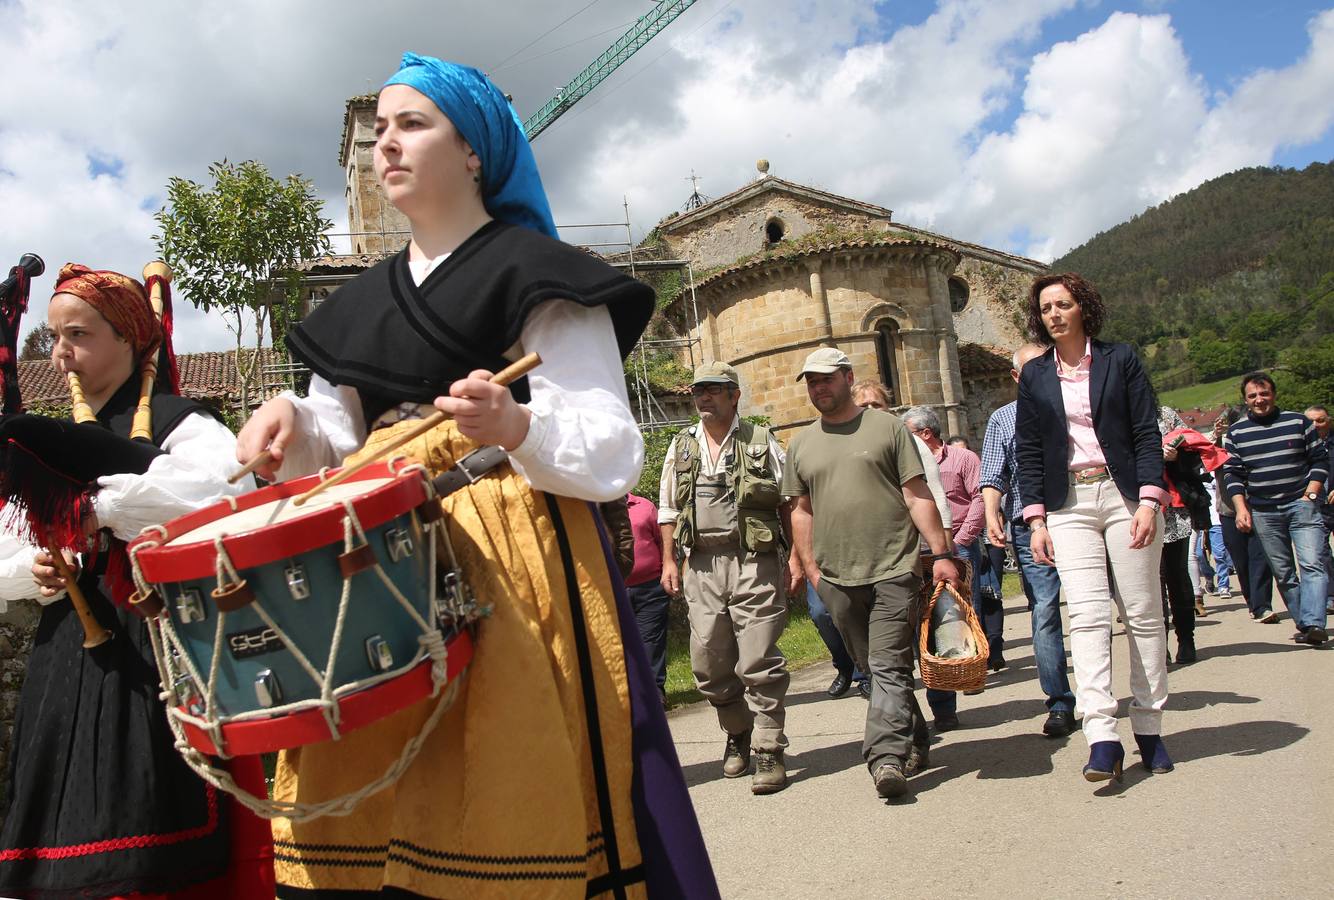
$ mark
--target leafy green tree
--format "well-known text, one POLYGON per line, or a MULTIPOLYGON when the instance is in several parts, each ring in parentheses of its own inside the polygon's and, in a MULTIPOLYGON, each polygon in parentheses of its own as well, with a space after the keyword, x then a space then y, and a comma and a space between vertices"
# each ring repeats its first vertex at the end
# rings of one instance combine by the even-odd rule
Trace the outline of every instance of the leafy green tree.
POLYGON ((195 306, 205 311, 219 309, 236 341, 236 364, 244 416, 248 414, 261 348, 271 320, 284 330, 300 313, 298 261, 329 252, 327 232, 332 223, 322 216, 322 205, 309 181, 292 174, 282 181, 273 177, 262 163, 252 160, 233 165, 225 160, 209 167, 212 190, 182 177, 169 180, 167 203, 155 216, 162 233, 155 236, 161 256, 175 269, 175 282, 195 306), (249 325, 254 327, 254 352, 247 353, 244 344, 249 325))
POLYGON ((1245 346, 1232 342, 1203 337, 1190 339, 1188 355, 1198 381, 1211 381, 1230 374, 1242 374, 1249 364, 1249 355, 1245 346))
POLYGON ((43 322, 29 331, 24 340, 19 356, 20 361, 37 361, 50 359, 56 340, 55 334, 47 324, 43 322))

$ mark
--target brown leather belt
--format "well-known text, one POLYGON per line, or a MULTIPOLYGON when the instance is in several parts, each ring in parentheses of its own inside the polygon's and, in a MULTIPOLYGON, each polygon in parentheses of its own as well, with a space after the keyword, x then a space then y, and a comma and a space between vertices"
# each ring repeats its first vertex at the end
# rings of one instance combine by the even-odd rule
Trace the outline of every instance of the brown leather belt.
POLYGON ((1110 476, 1106 466, 1094 466, 1070 473, 1072 482, 1076 484, 1089 484, 1099 482, 1108 479, 1110 476))

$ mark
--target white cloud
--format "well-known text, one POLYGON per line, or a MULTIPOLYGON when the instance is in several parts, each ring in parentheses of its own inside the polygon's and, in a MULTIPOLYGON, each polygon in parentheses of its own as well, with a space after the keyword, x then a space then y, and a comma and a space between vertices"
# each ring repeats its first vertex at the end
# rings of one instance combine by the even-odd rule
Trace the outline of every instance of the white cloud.
MULTIPOLYGON (((879 34, 894 5, 848 0, 702 0, 539 139, 535 150, 560 223, 616 218, 627 195, 638 235, 685 200, 692 167, 709 195, 727 193, 754 177, 755 158, 770 158, 774 174, 891 207, 899 218, 966 239, 1045 256, 1057 253, 1153 203, 1235 167, 1270 163, 1277 151, 1328 135, 1334 108, 1334 11, 1312 19, 1309 48, 1294 48, 1292 64, 1236 77, 1227 92, 1212 96, 1193 69, 1169 17, 1117 13, 1075 41, 1041 47, 1043 28, 1084 0, 945 0, 922 23, 879 34)), ((297 171, 314 180, 329 216, 345 227, 343 175, 335 164, 344 99, 380 85, 404 48, 454 58, 491 70, 523 115, 531 113, 616 36, 576 40, 630 21, 647 9, 642 0, 603 0, 530 49, 507 57, 583 5, 583 0, 514 0, 490 5, 391 0, 373 9, 349 3, 206 0, 190 4, 154 0, 98 5, 59 0, 0 1, 0 58, 6 63, 0 98, 0 271, 29 249, 43 254, 52 270, 68 259, 135 273, 153 255, 151 214, 173 174, 202 181, 213 160, 259 158, 278 177, 297 171), (93 158, 112 171, 94 176, 93 158)), ((227 346, 219 318, 180 309, 179 344, 185 350, 227 346)), ((43 316, 53 270, 38 285, 28 328, 43 316)))

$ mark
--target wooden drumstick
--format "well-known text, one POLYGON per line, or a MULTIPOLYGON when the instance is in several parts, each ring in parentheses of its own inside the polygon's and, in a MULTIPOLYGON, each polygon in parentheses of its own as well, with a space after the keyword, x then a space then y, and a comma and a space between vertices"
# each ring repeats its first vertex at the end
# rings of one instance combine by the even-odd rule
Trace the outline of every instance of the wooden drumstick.
MULTIPOLYGON (((139 402, 133 420, 130 438, 152 442, 151 409, 151 398, 153 386, 157 376, 158 356, 156 351, 143 364, 139 402)), ((161 324, 163 316, 163 282, 169 283, 173 274, 171 269, 164 261, 158 260, 145 265, 142 274, 145 282, 157 275, 161 280, 154 282, 149 299, 150 306, 157 322, 161 324)), ((163 332, 162 341, 166 342, 166 336, 163 332)))
POLYGON ((48 543, 47 549, 52 558, 54 566, 65 581, 68 595, 84 630, 85 638, 83 645, 84 649, 91 649, 104 643, 112 637, 111 632, 104 628, 94 615, 59 547, 53 541, 48 543))
MULTIPOLYGON (((380 449, 372 456, 344 469, 331 478, 317 485, 295 499, 294 505, 299 506, 327 489, 348 479, 368 466, 389 456, 393 451, 426 433, 447 420, 450 416, 443 411, 437 411, 411 430, 380 449)), ((489 380, 492 384, 507 385, 526 374, 542 362, 538 353, 530 353, 493 375, 489 380)))
POLYGON ((72 402, 72 417, 76 423, 86 423, 95 421, 96 417, 85 397, 78 374, 74 372, 67 372, 66 374, 72 402))
POLYGON ((272 455, 271 451, 266 449, 258 454, 249 462, 227 480, 227 484, 235 484, 245 477, 272 460, 272 455))

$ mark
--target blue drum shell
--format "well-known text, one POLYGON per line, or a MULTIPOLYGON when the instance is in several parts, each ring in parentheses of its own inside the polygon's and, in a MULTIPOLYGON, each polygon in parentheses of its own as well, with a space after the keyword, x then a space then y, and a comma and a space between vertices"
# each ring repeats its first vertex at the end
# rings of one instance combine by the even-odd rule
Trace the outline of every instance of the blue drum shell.
MULTIPOLYGON (((159 589, 184 651, 205 680, 209 677, 219 615, 225 616, 221 657, 216 678, 214 718, 225 723, 231 716, 321 697, 321 687, 254 607, 257 603, 321 674, 328 665, 344 583, 338 560, 343 548, 340 543, 238 572, 255 595, 255 602, 230 613, 222 613, 210 596, 218 583, 211 579, 162 584, 159 589), (202 621, 182 621, 182 595, 197 590, 206 614, 202 621), (288 584, 287 570, 294 565, 302 568, 310 596, 296 600, 288 584), (271 703, 263 703, 256 684, 264 678, 271 703), (277 683, 279 695, 274 698, 271 683, 277 683)), ((351 576, 348 607, 334 667, 333 689, 406 666, 420 651, 421 628, 386 587, 373 566, 351 576), (372 653, 367 641, 384 641, 388 654, 372 653)), ((410 511, 366 532, 367 541, 384 573, 431 628, 437 627, 430 606, 430 535, 410 511), (389 542, 406 532, 411 542, 411 553, 393 561, 389 542)), ((205 686, 197 685, 201 697, 205 686)))

